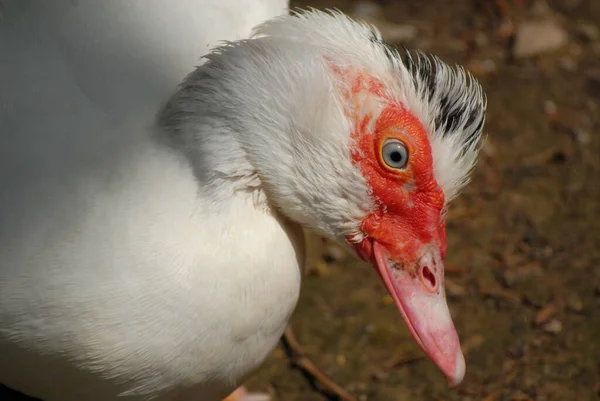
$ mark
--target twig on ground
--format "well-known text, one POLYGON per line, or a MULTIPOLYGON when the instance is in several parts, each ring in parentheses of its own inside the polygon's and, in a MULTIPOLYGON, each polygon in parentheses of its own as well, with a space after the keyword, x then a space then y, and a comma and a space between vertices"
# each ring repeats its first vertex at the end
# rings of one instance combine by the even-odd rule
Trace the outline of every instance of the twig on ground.
POLYGON ((297 341, 290 325, 288 325, 282 338, 282 342, 291 360, 292 364, 301 370, 304 374, 308 376, 315 386, 327 394, 343 401, 357 401, 357 399, 346 390, 336 383, 326 374, 319 369, 305 354, 301 346, 297 341))

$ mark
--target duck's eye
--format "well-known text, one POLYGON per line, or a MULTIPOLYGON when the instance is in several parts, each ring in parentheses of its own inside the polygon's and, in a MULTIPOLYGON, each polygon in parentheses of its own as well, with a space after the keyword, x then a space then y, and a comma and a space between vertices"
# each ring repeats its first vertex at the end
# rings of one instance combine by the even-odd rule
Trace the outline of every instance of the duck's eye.
POLYGON ((408 151, 406 147, 403 143, 398 140, 391 139, 385 142, 382 148, 382 157, 385 164, 391 168, 396 169, 404 169, 408 162, 408 151))

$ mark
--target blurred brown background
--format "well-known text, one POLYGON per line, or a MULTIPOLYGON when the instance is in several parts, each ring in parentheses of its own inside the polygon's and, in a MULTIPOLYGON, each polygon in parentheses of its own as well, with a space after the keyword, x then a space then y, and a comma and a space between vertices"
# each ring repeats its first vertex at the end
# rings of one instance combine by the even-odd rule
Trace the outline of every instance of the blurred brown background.
MULTIPOLYGON (((488 95, 487 141, 472 182, 452 205, 448 225, 447 294, 467 359, 467 377, 459 390, 448 390, 444 378, 418 349, 374 271, 331 245, 311 237, 312 248, 300 303, 293 320, 294 332, 307 355, 324 371, 359 400, 391 401, 402 400, 540 400, 600 400, 600 189, 600 0, 563 0, 547 1, 513 0, 412 0, 364 1, 332 0, 308 2, 292 2, 295 7, 337 8, 357 18, 367 19, 379 27, 387 41, 438 54, 446 61, 465 65, 481 82, 488 95)), ((294 368, 281 347, 249 384, 253 389, 271 391, 279 401, 335 400, 316 389, 300 370, 294 368)))

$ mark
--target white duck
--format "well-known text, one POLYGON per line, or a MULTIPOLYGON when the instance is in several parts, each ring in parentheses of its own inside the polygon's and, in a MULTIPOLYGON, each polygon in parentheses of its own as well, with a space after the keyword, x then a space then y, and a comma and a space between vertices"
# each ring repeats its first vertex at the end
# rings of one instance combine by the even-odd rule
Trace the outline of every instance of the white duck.
MULTIPOLYGON (((276 346, 297 301, 304 250, 302 227, 348 245, 377 268, 416 341, 455 385, 463 379, 465 364, 444 296, 442 259, 445 252, 445 209, 467 179, 476 158, 486 107, 480 86, 460 69, 452 69, 433 57, 400 55, 385 45, 377 32, 338 13, 311 12, 274 19, 259 27, 254 38, 215 49, 204 64, 191 73, 167 103, 168 92, 212 42, 200 23, 208 18, 196 1, 129 0, 41 2, 18 0, 4 2, 0 22, 0 53, 8 55, 0 65, 0 184, 0 383, 45 401, 174 400, 215 401, 229 394, 276 346), (160 102, 166 103, 154 120, 160 102)), ((218 38, 244 37, 251 26, 243 23, 233 30, 236 18, 251 23, 279 14, 285 5, 283 1, 255 1, 254 13, 218 7, 220 2, 203 0, 214 13, 231 11, 230 24, 212 24, 218 38)))

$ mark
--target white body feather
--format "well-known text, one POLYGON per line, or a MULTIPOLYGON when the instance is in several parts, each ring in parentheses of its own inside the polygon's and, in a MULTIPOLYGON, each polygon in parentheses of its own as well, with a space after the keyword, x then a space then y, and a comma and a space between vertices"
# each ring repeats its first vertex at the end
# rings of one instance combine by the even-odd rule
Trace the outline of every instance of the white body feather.
POLYGON ((246 38, 254 25, 285 10, 286 1, 247 1, 235 7, 225 1, 145 1, 4 2, 0 22, 0 50, 11 57, 0 64, 3 89, 0 94, 0 307, 0 382, 47 401, 105 401, 114 399, 139 400, 219 400, 263 360, 277 342, 298 298, 303 235, 300 229, 264 207, 257 207, 251 193, 241 192, 214 206, 210 189, 199 188, 188 160, 153 136, 152 124, 156 110, 217 40, 246 38))
POLYGON ((112 400, 118 395, 129 395, 123 399, 192 400, 216 400, 230 392, 240 379, 256 367, 276 344, 295 305, 299 293, 302 231, 257 206, 246 192, 216 207, 199 190, 187 160, 143 137, 136 141, 118 142, 118 146, 97 146, 93 155, 80 154, 86 165, 65 157, 72 174, 50 175, 33 187, 30 182, 3 195, 3 211, 1 242, 2 272, 0 279, 0 355, 0 382, 48 401, 112 400))

